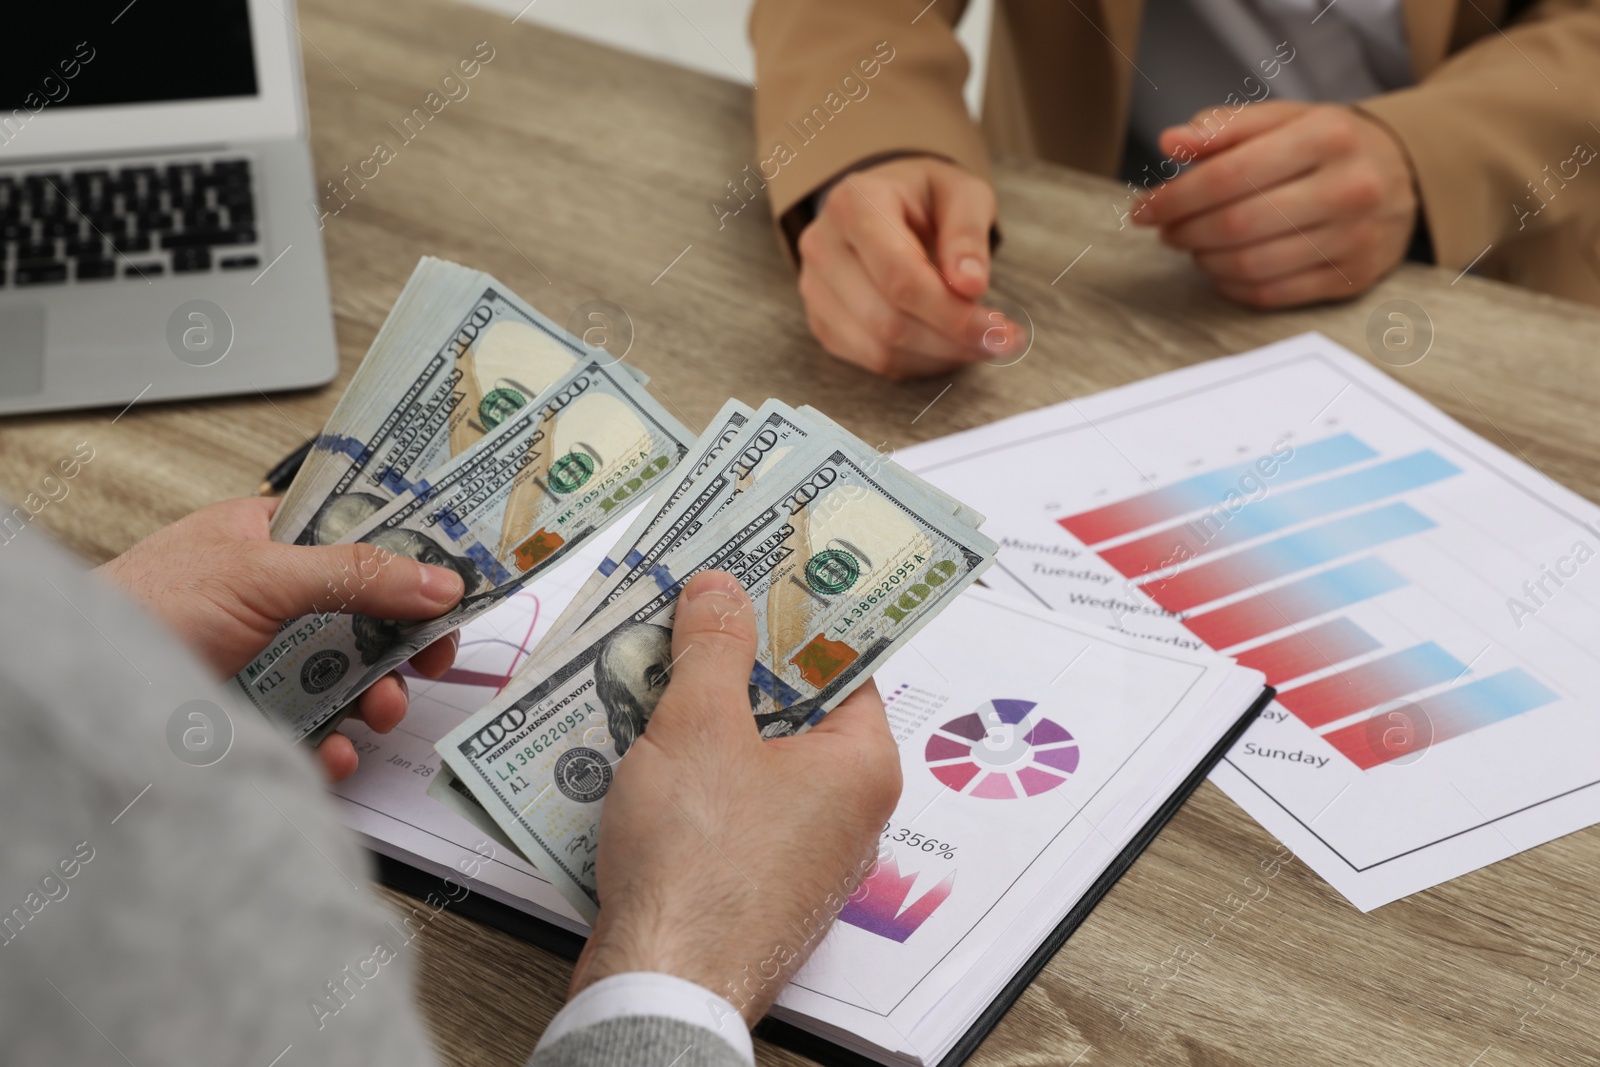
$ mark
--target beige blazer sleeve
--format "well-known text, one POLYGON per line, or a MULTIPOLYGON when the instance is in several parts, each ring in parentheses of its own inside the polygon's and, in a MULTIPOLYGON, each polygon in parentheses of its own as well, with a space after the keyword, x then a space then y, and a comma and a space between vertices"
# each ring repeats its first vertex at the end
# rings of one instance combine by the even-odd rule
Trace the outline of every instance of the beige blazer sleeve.
MULTIPOLYGON (((904 153, 925 153, 944 157, 988 178, 988 149, 961 95, 970 64, 952 29, 965 4, 960 0, 784 0, 756 0, 748 26, 756 60, 755 127, 755 167, 766 184, 774 216, 781 221, 804 198, 846 170, 871 157, 904 153)), ((792 246, 798 233, 786 233, 792 246)))
POLYGON ((1554 232, 1600 215, 1600 128, 1600 0, 1544 0, 1502 32, 1487 24, 1474 5, 1465 3, 1456 14, 1458 23, 1484 22, 1479 39, 1451 55, 1413 87, 1362 102, 1361 108, 1390 127, 1405 146, 1414 165, 1439 265, 1462 269, 1489 247, 1542 242, 1554 232))

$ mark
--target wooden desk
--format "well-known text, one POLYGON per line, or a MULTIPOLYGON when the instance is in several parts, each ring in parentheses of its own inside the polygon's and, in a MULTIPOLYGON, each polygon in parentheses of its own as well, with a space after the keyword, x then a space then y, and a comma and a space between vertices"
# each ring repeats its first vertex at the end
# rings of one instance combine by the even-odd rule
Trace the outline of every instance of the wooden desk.
MULTIPOLYGON (((897 447, 1314 328, 1363 353, 1367 317, 1380 302, 1403 296, 1423 307, 1438 333, 1430 355, 1395 376, 1480 433, 1592 499, 1599 499, 1600 312, 1449 273, 1408 268, 1352 304, 1281 315, 1252 315, 1217 301, 1184 259, 1116 221, 1114 185, 1040 164, 1001 164, 997 181, 1007 240, 996 265, 997 288, 1023 303, 1037 326, 1035 350, 1012 368, 975 368, 949 381, 894 386, 830 360, 813 343, 761 202, 719 226, 712 208, 751 150, 747 88, 622 55, 483 12, 428 0, 304 0, 301 13, 318 179, 334 178, 369 155, 477 41, 496 49, 465 100, 449 104, 325 229, 344 374, 333 387, 302 394, 177 405, 11 420, 0 426, 0 488, 22 495, 80 440, 92 442, 97 457, 40 521, 96 561, 202 504, 251 491, 268 465, 320 427, 419 255, 431 253, 490 270, 556 319, 597 296, 624 306, 638 330, 631 359, 652 376, 652 390, 699 428, 730 392, 753 404, 770 394, 826 410, 869 440, 897 447)), ((1588 830, 1363 916, 1295 862, 1269 883, 1270 894, 1213 935, 1207 919, 1277 847, 1273 839, 1207 784, 1100 906, 975 1055, 975 1064, 1294 1064, 1480 1065, 1590 1062, 1600 1024, 1600 980, 1591 964, 1573 978, 1560 967, 1573 948, 1600 949, 1600 830, 1588 830)), ((424 935, 421 998, 447 1063, 520 1065, 561 1002, 569 966, 548 953, 447 914, 424 935)), ((763 1065, 808 1062, 784 1051, 760 1047, 763 1065)))

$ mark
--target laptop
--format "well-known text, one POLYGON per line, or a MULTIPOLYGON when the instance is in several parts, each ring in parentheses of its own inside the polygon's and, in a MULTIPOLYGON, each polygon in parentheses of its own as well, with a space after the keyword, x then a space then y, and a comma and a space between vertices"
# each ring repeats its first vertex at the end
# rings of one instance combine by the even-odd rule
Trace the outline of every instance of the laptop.
POLYGON ((79 0, 13 6, 0 39, 0 414, 104 406, 221 394, 245 394, 324 384, 336 376, 337 360, 292 0, 79 0))

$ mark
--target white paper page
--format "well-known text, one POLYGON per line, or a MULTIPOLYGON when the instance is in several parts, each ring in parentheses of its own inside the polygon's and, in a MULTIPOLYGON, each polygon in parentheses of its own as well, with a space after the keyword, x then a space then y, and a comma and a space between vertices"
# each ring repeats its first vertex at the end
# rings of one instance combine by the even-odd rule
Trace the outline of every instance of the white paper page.
POLYGON ((463 630, 456 663, 444 679, 433 681, 406 671, 411 702, 405 719, 391 734, 379 735, 352 718, 340 728, 352 738, 361 760, 355 775, 331 787, 340 804, 346 824, 360 833, 374 850, 457 882, 523 910, 534 904, 569 929, 586 933, 588 928, 554 888, 517 853, 495 842, 425 792, 440 762, 433 743, 490 700, 549 628, 633 519, 630 513, 575 552, 567 561, 463 630))
POLYGON ((1180 764, 1192 768, 1260 694, 1260 678, 1213 654, 1152 646, 987 590, 971 588, 876 674, 901 751, 905 789, 882 839, 887 856, 855 893, 834 927, 780 1000, 782 1018, 805 1015, 931 1063, 1012 973, 991 952, 1008 932, 1012 949, 1030 951, 1143 825, 1158 788, 1180 764), (924 1027, 929 1012, 958 989, 959 1008, 924 1027), (1233 702, 1223 708, 1210 698, 1232 682, 1233 702))
POLYGON ((1456 423, 1360 358, 1313 333, 902 451, 897 460, 989 516, 986 531, 1004 546, 984 581, 1060 611, 1176 646, 1208 644, 1266 672, 1282 695, 1211 776, 1215 782, 1359 908, 1368 910, 1600 820, 1600 719, 1592 711, 1600 686, 1599 509, 1456 423))

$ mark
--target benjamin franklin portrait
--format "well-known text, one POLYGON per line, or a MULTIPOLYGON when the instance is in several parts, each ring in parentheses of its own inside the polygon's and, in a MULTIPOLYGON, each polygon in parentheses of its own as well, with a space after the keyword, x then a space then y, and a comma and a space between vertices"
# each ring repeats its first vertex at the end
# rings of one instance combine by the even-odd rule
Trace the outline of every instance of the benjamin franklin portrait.
MULTIPOLYGON (((608 730, 613 739, 618 757, 622 757, 644 731, 669 681, 672 662, 670 629, 651 624, 634 623, 618 628, 606 640, 595 663, 596 695, 606 709, 608 730)), ((752 683, 748 689, 748 698, 752 711, 757 705, 762 692, 752 683)), ((806 717, 803 709, 799 714, 799 722, 806 717)), ((784 733, 794 732, 791 726, 784 733)))
MULTIPOLYGON (((467 595, 480 583, 480 574, 467 557, 454 555, 436 541, 420 533, 405 529, 382 530, 367 538, 366 542, 395 555, 403 556, 428 564, 455 570, 462 578, 467 595)), ((384 620, 358 614, 352 617, 353 632, 363 665, 370 666, 377 662, 385 652, 401 640, 408 628, 415 627, 419 623, 384 620)))
POLYGON ((297 540, 302 544, 326 545, 335 543, 390 503, 388 499, 370 494, 356 492, 334 496, 325 501, 308 523, 306 529, 297 540))
POLYGON ((609 730, 620 759, 643 732, 667 684, 671 665, 671 631, 663 627, 641 623, 633 623, 619 628, 606 639, 595 662, 596 694, 606 710, 609 730))

